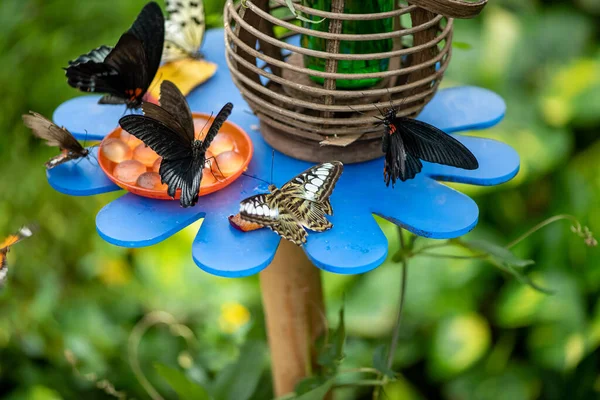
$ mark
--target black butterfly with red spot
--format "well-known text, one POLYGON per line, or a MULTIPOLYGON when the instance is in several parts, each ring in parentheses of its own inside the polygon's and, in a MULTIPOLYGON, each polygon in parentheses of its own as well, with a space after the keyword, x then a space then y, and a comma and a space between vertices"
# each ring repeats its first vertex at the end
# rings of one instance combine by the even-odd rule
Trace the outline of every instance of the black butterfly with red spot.
POLYGON ((475 155, 461 143, 450 135, 427 123, 406 117, 397 117, 395 108, 390 107, 383 116, 383 122, 385 129, 383 138, 382 149, 385 154, 384 179, 387 187, 391 182, 393 186, 398 178, 403 181, 414 178, 423 168, 421 160, 470 170, 478 169, 479 165, 475 155))
POLYGON ((97 92, 107 94, 99 100, 99 104, 126 104, 128 108, 140 108, 142 100, 156 74, 161 60, 165 35, 163 14, 157 3, 151 1, 142 10, 129 30, 122 35, 114 48, 103 45, 69 62, 69 66, 65 69, 69 85, 85 92, 97 92))

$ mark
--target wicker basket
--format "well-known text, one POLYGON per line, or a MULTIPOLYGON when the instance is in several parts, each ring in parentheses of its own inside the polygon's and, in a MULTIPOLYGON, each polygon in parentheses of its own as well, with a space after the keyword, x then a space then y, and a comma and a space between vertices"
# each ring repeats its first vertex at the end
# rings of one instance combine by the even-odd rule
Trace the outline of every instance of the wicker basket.
MULTIPOLYGON (((281 19, 274 16, 272 11, 285 6, 285 0, 245 0, 244 5, 228 0, 225 7, 225 33, 226 57, 234 82, 261 122, 261 132, 266 141, 276 149, 295 158, 315 162, 336 159, 346 163, 366 161, 381 156, 381 143, 382 127, 373 116, 379 114, 378 110, 392 105, 399 109, 398 116, 416 116, 436 92, 450 60, 453 18, 466 18, 476 16, 488 0, 467 3, 459 0, 409 0, 409 4, 397 3, 393 11, 375 14, 347 14, 321 11, 295 4, 296 10, 305 14, 329 19, 329 33, 307 29, 293 24, 293 16, 281 19), (367 35, 340 34, 343 20, 385 19, 394 17, 394 31, 367 35), (373 40, 393 38, 394 48, 389 52, 365 54, 339 54, 339 40, 373 40), (338 60, 376 60, 385 58, 390 60, 389 69, 383 72, 356 74, 337 74, 338 60), (304 34, 327 39, 327 52, 311 50, 286 43, 287 37, 304 34), (336 79, 362 79, 383 78, 378 85, 364 90, 336 90, 336 79), (325 60, 325 71, 321 72, 303 67, 303 55, 315 56, 325 60), (412 27, 402 27, 399 19, 403 15, 409 15, 412 27), (287 33, 278 38, 274 34, 274 26, 286 27, 287 33), (308 76, 324 77, 324 86, 313 82, 308 76), (413 38, 409 47, 402 39, 407 37, 413 38)), ((333 0, 332 10, 344 10, 344 0, 333 0)))

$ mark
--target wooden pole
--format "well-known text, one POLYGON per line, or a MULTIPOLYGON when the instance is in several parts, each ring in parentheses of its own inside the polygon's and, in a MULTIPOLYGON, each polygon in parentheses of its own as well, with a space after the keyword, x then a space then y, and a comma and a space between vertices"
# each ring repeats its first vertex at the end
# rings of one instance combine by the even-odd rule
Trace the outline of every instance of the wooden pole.
POLYGON ((303 378, 310 375, 312 370, 311 360, 315 359, 314 341, 325 331, 325 319, 320 270, 309 261, 301 248, 286 240, 282 240, 271 264, 260 273, 261 290, 266 322, 267 333, 271 355, 274 387, 274 395, 278 397, 294 391, 295 384, 303 378))

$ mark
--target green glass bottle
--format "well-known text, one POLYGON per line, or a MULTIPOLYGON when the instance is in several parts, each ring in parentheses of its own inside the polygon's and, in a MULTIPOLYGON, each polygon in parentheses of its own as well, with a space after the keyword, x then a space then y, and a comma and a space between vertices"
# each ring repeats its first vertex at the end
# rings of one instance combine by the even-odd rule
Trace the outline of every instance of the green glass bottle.
MULTIPOLYGON (((389 32, 393 30, 393 18, 359 21, 342 21, 342 34, 369 34, 389 32)), ((362 54, 386 52, 391 51, 393 46, 392 39, 369 41, 341 41, 339 52, 345 54, 362 54)), ((376 60, 338 61, 337 73, 371 73, 387 71, 389 66, 389 58, 376 60)), ((394 0, 345 0, 344 13, 361 14, 386 12, 394 10, 394 0)), ((349 80, 337 80, 336 86, 341 89, 359 89, 373 86, 380 82, 381 78, 349 80)), ((308 35, 302 35, 301 40, 302 47, 314 50, 325 51, 327 40, 308 35)), ((302 5, 324 11, 331 11, 332 0, 302 0, 302 5)), ((319 71, 325 71, 325 60, 316 57, 304 55, 304 63, 307 68, 319 71)), ((303 26, 309 29, 328 32, 330 20, 326 19, 320 23, 303 22, 303 26)), ((312 80, 321 84, 325 83, 323 78, 311 76, 312 80)), ((315 22, 322 19, 314 16, 304 15, 315 22)))

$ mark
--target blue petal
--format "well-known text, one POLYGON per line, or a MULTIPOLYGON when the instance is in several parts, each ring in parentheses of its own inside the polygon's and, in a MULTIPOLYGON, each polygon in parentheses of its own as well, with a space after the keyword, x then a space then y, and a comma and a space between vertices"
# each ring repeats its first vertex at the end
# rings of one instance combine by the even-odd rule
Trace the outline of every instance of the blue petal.
POLYGON ((487 186, 496 185, 506 182, 513 178, 518 173, 520 165, 520 159, 518 153, 511 147, 505 144, 495 140, 472 137, 468 137, 457 135, 456 138, 472 151, 479 163, 479 168, 475 170, 468 170, 436 164, 424 163, 423 173, 432 177, 437 180, 487 186))
POLYGON ((96 226, 101 237, 108 242, 120 246, 134 248, 148 246, 161 242, 204 216, 204 210, 198 205, 188 208, 182 208, 177 201, 151 199, 128 193, 110 203, 100 210, 96 218, 96 226))
POLYGON ((248 232, 242 232, 232 227, 228 220, 229 216, 239 211, 239 202, 245 198, 255 194, 267 192, 267 188, 258 181, 252 178, 242 176, 235 182, 228 187, 206 197, 206 201, 202 198, 203 208, 206 212, 206 217, 193 243, 192 252, 194 260, 200 268, 215 275, 227 277, 240 277, 255 274, 268 266, 275 254, 280 238, 270 230, 264 229, 248 232))
POLYGON ((54 111, 53 118, 54 123, 67 129, 78 139, 83 140, 101 140, 109 133, 119 126, 118 120, 127 113, 136 113, 140 111, 127 110, 125 105, 118 105, 98 104, 99 95, 86 95, 73 98, 63 103, 54 111))
POLYGON ((504 117, 506 109, 505 103, 501 97, 495 93, 486 89, 468 86, 441 89, 426 106, 417 118, 449 133, 453 132, 488 128, 498 123, 504 117))
POLYGON ((333 224, 333 228, 322 233, 310 232, 305 246, 305 251, 310 260, 318 267, 327 271, 342 274, 355 274, 367 272, 379 266, 386 259, 388 248, 388 241, 368 209, 360 204, 360 199, 341 199, 336 195, 332 199, 335 215, 328 218, 333 224))
POLYGON ((62 193, 75 196, 85 196, 99 194, 119 190, 121 189, 108 179, 99 166, 97 160, 98 147, 89 148, 91 155, 84 159, 73 160, 55 167, 47 171, 47 179, 51 186, 56 190, 62 193))

